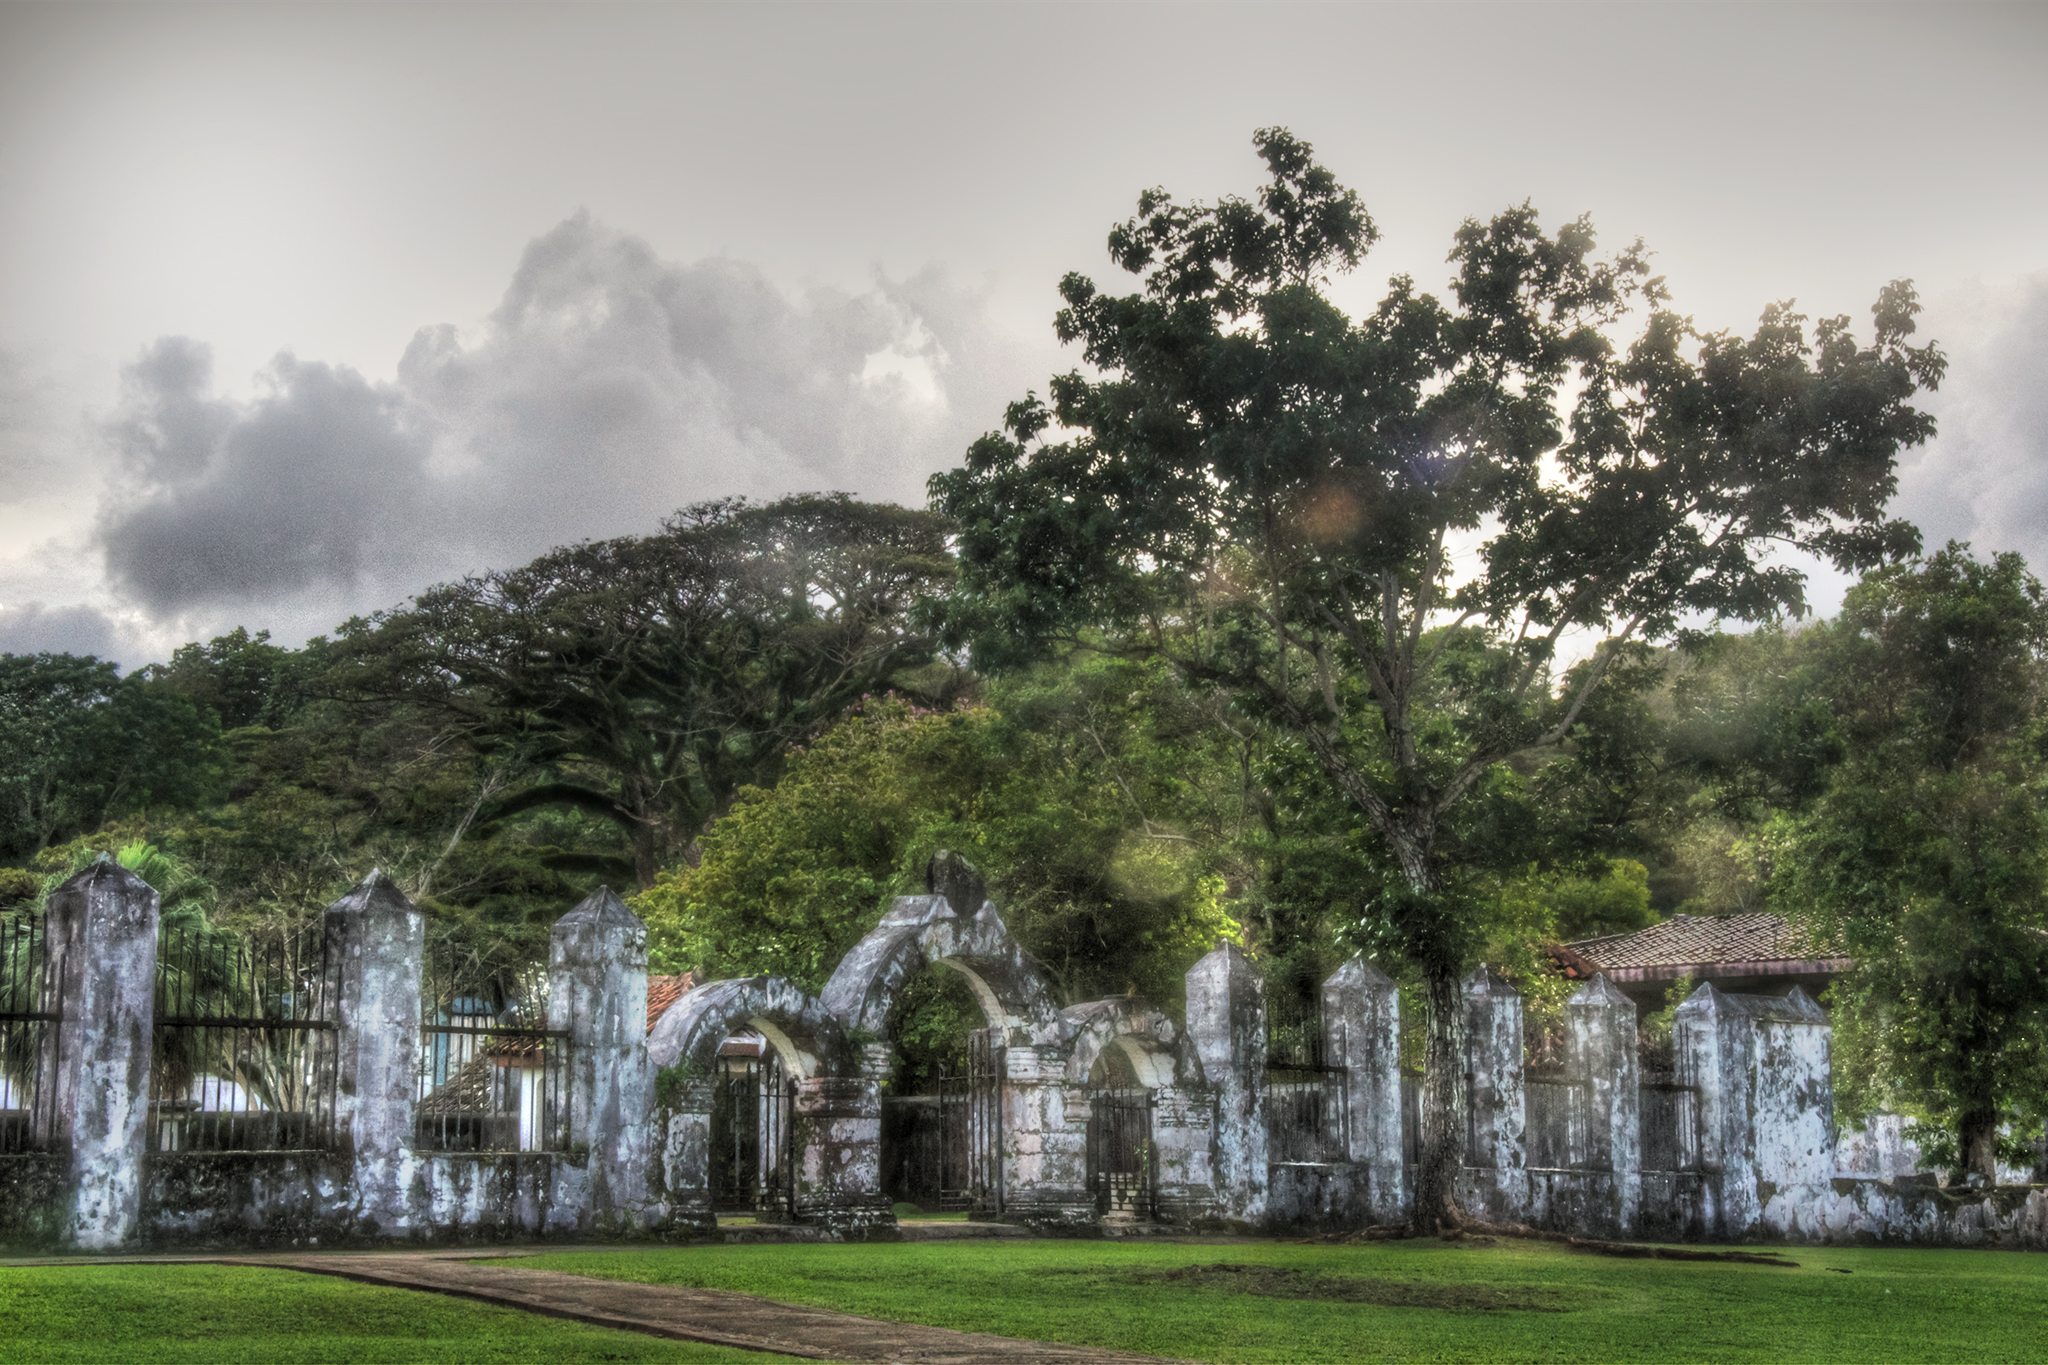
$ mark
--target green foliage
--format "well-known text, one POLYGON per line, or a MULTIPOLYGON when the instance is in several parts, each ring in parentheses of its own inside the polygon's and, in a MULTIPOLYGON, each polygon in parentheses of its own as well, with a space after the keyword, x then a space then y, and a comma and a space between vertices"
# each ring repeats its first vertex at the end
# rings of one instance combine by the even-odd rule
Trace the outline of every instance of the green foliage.
POLYGON ((1766 833, 1773 906, 1794 915, 1820 942, 1840 942, 1857 965, 1833 990, 1839 1079, 1846 1113, 1888 1102, 1952 1128, 1965 1165, 1990 1177, 1998 1128, 2012 1118, 2039 1126, 2048 1086, 2048 811, 2048 674, 2048 595, 2014 554, 1983 563, 1955 544, 1921 561, 1871 575, 1851 593, 1839 621, 1813 633, 1812 658, 1847 751, 1822 795, 1803 811, 1778 816, 1766 833))
POLYGON ((1041 670, 994 694, 995 705, 927 713, 897 698, 875 699, 796 753, 776 788, 747 790, 705 839, 701 864, 669 874, 634 904, 650 925, 652 954, 665 970, 692 968, 717 976, 771 973, 817 988, 896 894, 921 890, 924 865, 938 848, 958 848, 984 869, 1009 926, 1070 998, 1083 999, 1135 989, 1165 1003, 1178 999, 1180 974, 1218 939, 1239 932, 1224 905, 1229 865, 1222 841, 1244 798, 1221 761, 1219 734, 1174 711, 1177 697, 1147 668, 1095 661, 1069 671, 1041 670))
MULTIPOLYGON (((1547 231, 1527 204, 1457 229, 1446 299, 1397 276, 1379 306, 1354 321, 1326 293, 1331 275, 1355 267, 1377 234, 1361 203, 1282 128, 1254 135, 1270 176, 1255 198, 1184 204, 1152 189, 1110 237, 1111 258, 1138 283, 1124 296, 1069 273, 1054 327, 1087 364, 1008 407, 1004 429, 972 444, 963 467, 932 478, 933 505, 959 523, 960 586, 932 615, 979 667, 1001 670, 1075 644, 1169 665, 1178 676, 1288 738, 1376 847, 1361 853, 1363 912, 1345 934, 1363 952, 1409 963, 1428 978, 1430 1142, 1417 1183, 1425 1224, 1450 1217, 1463 1085, 1456 980, 1484 943, 1492 878, 1522 861, 1547 812, 1528 801, 1535 766, 1568 744, 1605 682, 1643 661, 1641 641, 1679 635, 1688 615, 1755 621, 1804 610, 1801 575, 1771 561, 1788 544, 1857 570, 1917 549, 1917 531, 1884 517, 1898 454, 1934 429, 1910 402, 1943 374, 1937 349, 1909 346, 1918 300, 1903 280, 1879 292, 1872 344, 1858 343, 1845 317, 1809 321, 1784 304, 1766 307, 1754 335, 1700 334, 1674 310, 1640 243, 1603 258, 1585 218, 1547 231), (1558 648, 1569 632, 1603 638, 1589 659, 1558 677, 1558 648)), ((1580 830, 1612 829, 1630 807, 1577 785, 1580 830)))
POLYGON ((95 829, 105 821, 147 809, 179 809, 201 804, 217 792, 222 768, 218 721, 175 690, 141 675, 121 678, 115 665, 87 657, 41 654, 32 656, 0 655, 0 859, 24 861, 49 845, 95 829))
POLYGON ((688 847, 744 784, 773 782, 788 744, 821 727, 857 697, 899 678, 906 687, 933 658, 928 642, 903 622, 910 599, 951 580, 942 519, 931 514, 833 496, 798 495, 762 507, 734 499, 684 508, 656 535, 586 543, 552 552, 521 568, 472 578, 422 594, 410 608, 346 626, 335 685, 351 698, 401 701, 425 709, 516 780, 478 813, 486 825, 535 809, 573 809, 615 824, 633 848, 633 876, 646 888, 664 859, 688 847))

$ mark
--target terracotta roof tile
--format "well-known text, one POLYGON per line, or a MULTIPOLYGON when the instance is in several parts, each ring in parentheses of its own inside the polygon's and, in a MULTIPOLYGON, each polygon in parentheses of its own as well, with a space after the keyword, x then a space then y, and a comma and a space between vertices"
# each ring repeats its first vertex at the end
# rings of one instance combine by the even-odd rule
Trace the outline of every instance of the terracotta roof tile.
POLYGON ((650 1033, 663 1014, 694 986, 694 973, 685 973, 678 975, 651 975, 648 979, 647 1011, 646 1022, 647 1029, 650 1033))
POLYGON ((1563 965, 1591 964, 1596 970, 1704 965, 1726 962, 1760 962, 1814 959, 1835 956, 1840 950, 1816 943, 1781 917, 1763 912, 1718 916, 1681 915, 1630 934, 1601 936, 1560 946, 1577 961, 1568 964, 1557 954, 1552 955, 1563 965))

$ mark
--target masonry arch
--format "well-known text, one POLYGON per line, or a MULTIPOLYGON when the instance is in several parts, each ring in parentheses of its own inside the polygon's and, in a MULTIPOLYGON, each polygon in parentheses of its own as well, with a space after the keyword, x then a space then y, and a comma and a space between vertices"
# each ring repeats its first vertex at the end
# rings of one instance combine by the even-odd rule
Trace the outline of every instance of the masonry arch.
POLYGON ((985 900, 974 914, 963 919, 944 895, 898 897, 880 923, 842 960, 820 997, 824 1007, 848 1029, 885 1043, 891 1007, 905 984, 922 969, 936 965, 961 974, 971 988, 988 1025, 1018 1042, 1055 1036, 1058 1015, 1040 973, 1010 935, 991 902, 985 900))
POLYGON ((1114 998, 1073 1007, 1061 1012, 1071 1040, 1064 1078, 1072 1087, 1098 1084, 1105 1068, 1114 1070, 1144 1088, 1153 1090, 1176 1085, 1180 1067, 1180 1033, 1170 1018, 1141 998, 1114 998))
POLYGON ((770 1044, 791 1076, 803 1081, 818 1077, 852 1077, 858 1074, 857 1062, 845 1029, 824 1004, 785 979, 762 976, 713 983, 688 992, 662 1016, 648 1040, 648 1056, 655 1067, 665 1069, 682 1063, 692 1075, 709 1075, 722 1042, 736 1033, 752 1029, 770 1044))

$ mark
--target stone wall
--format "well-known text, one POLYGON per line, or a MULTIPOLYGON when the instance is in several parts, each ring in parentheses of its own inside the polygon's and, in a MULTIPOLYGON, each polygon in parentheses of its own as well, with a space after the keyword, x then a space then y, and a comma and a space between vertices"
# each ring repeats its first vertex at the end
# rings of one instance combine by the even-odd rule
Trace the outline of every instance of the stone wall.
MULTIPOLYGON (((433 1152, 416 1146, 424 922, 417 908, 375 872, 328 909, 325 944, 334 969, 321 1014, 338 1083, 312 1131, 335 1135, 322 1151, 147 1152, 157 895, 109 861, 67 881, 51 900, 47 972, 64 1016, 46 1035, 44 1073, 55 1079, 39 1151, 0 1157, 0 1246, 101 1251, 121 1247, 412 1245, 507 1240, 690 1235, 714 1226, 710 1194, 712 1079, 721 1041, 754 1032, 773 1048, 788 1084, 787 1215, 827 1237, 892 1236, 893 1217, 880 1185, 889 1005, 911 974, 930 965, 965 975, 982 1005, 973 1142, 976 1213, 1049 1230, 1128 1230, 1134 1219, 1194 1227, 1333 1232, 1398 1223, 1409 1217, 1411 1115, 1404 1112, 1398 991, 1371 963, 1347 962, 1322 987, 1326 1079, 1311 1089, 1324 1161, 1275 1161, 1271 1122, 1300 1122, 1299 1077, 1269 1114, 1264 986, 1258 968, 1232 943, 1208 953, 1187 974, 1183 1025, 1140 1000, 1120 997, 1061 1009, 963 864, 936 878, 932 894, 900 898, 818 997, 769 977, 713 983, 688 993, 647 1034, 645 928, 608 889, 563 915, 550 947, 549 1024, 568 1045, 565 1140, 545 1151, 433 1152), (1128 1122, 1134 1087, 1146 1125, 1138 1167, 1095 1168, 1097 1112, 1128 1122), (964 916, 935 884, 982 899, 964 916)), ((1894 1119, 1835 1131, 1827 1017, 1799 990, 1780 998, 1723 993, 1705 984, 1675 1013, 1676 1080, 1637 1075, 1635 1006, 1597 976, 1567 1004, 1563 1069, 1531 1074, 1524 1060, 1521 1001, 1500 977, 1478 968, 1465 982, 1466 1068, 1473 1081, 1467 1163, 1458 1193, 1482 1220, 1527 1222, 1581 1236, 2048 1248, 2048 1187, 1935 1189, 1894 1119)))

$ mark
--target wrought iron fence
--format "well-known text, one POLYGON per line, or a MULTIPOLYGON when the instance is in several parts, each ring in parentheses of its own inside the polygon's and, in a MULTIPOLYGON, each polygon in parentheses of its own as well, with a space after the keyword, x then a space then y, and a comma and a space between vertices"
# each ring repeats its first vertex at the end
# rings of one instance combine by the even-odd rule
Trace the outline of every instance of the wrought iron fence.
POLYGON ((1581 1166, 1588 1158, 1588 1085, 1553 1071, 1531 1071, 1525 1075, 1525 1164, 1532 1169, 1566 1170, 1581 1166))
POLYGON ((969 1208, 972 1202, 969 1177, 970 1094, 966 1075, 959 1069, 942 1064, 936 1069, 934 1094, 883 1098, 882 1159, 884 1187, 894 1200, 909 1201, 931 1210, 958 1211, 969 1208))
POLYGON ((1087 1135, 1087 1167, 1089 1187, 1095 1196, 1097 1211, 1106 1216, 1125 1216, 1148 1219, 1155 1215, 1155 1157, 1152 1139, 1153 1093, 1147 1089, 1116 1088, 1092 1092, 1087 1135))
POLYGON ((1323 1163, 1344 1161, 1348 1156, 1346 1068, 1328 1063, 1321 1005, 1312 976, 1306 976, 1276 994, 1268 1014, 1268 1056, 1265 1091, 1269 1160, 1277 1162, 1323 1163))
POLYGON ((258 945, 207 924, 180 922, 160 927, 157 950, 147 1144, 152 1153, 324 1149, 333 1143, 337 1057, 331 1008, 337 992, 319 925, 272 935, 258 945))
POLYGON ((773 1048, 765 1048, 766 1056, 722 1057, 714 1085, 710 1136, 711 1194, 715 1213, 748 1213, 775 1220, 788 1220, 794 1208, 795 1163, 792 1150, 795 1082, 773 1048))
POLYGON ((998 1214, 1003 1210, 1005 1195, 1003 1172, 1003 1095, 1007 1050, 996 1028, 976 1030, 969 1035, 968 1086, 968 1190, 972 1209, 977 1213, 998 1214))
POLYGON ((1269 1160, 1276 1162, 1319 1163, 1344 1161, 1347 1157, 1345 1068, 1328 1066, 1281 1065, 1270 1062, 1266 1077, 1266 1113, 1269 1160))
POLYGON ((1674 1172, 1698 1169, 1698 1087, 1680 1083, 1672 1073, 1653 1073, 1643 1077, 1639 1091, 1639 1110, 1641 1169, 1647 1172, 1674 1172))
POLYGON ((457 954, 445 949, 430 954, 423 975, 420 1058, 418 1064, 416 1145, 424 1150, 451 1152, 563 1151, 569 1147, 569 1031, 546 1028, 545 976, 537 969, 489 974, 468 970, 457 954))
POLYGON ((60 997, 48 982, 45 923, 40 916, 19 913, 0 916, 0 1154, 41 1150, 49 1145, 54 1128, 55 1107, 54 1063, 57 1028, 63 1011, 60 997))

